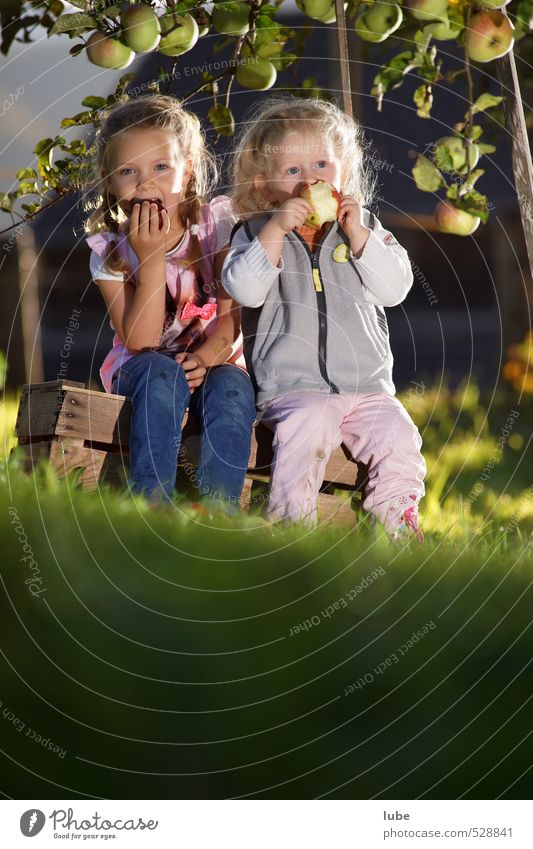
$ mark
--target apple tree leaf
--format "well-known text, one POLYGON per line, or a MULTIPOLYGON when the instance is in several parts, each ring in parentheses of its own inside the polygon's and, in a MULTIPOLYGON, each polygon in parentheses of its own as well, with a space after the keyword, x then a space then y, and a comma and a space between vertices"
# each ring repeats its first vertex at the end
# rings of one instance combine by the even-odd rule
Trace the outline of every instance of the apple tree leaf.
POLYGON ((455 204, 457 208, 465 211, 480 218, 485 225, 487 221, 489 212, 487 207, 488 203, 488 200, 486 196, 481 194, 475 190, 467 191, 467 192, 458 198, 455 204))
POLYGON ((218 134, 222 136, 233 136, 235 131, 235 120, 231 109, 221 104, 217 104, 208 110, 208 118, 211 124, 218 134))
POLYGON ((52 27, 48 31, 49 36, 54 34, 65 33, 82 32, 86 30, 91 30, 95 28, 97 23, 95 18, 81 12, 63 14, 54 22, 52 27))
POLYGON ((416 89, 413 96, 414 103, 417 107, 417 116, 423 118, 431 118, 430 114, 433 101, 432 86, 425 84, 423 84, 416 89))
POLYGON ((429 192, 435 192, 440 188, 447 185, 441 173, 427 157, 419 154, 415 165, 412 170, 413 177, 419 190, 429 192))
POLYGON ((493 153, 495 152, 497 148, 493 145, 485 143, 480 143, 476 145, 480 153, 480 155, 486 154, 493 153))
POLYGON ((472 115, 484 111, 500 104, 505 99, 501 96, 496 96, 489 93, 484 93, 477 98, 472 107, 472 115))
POLYGON ((82 105, 91 110, 100 109, 106 107, 107 103, 106 98, 101 97, 97 96, 86 96, 82 101, 82 105))

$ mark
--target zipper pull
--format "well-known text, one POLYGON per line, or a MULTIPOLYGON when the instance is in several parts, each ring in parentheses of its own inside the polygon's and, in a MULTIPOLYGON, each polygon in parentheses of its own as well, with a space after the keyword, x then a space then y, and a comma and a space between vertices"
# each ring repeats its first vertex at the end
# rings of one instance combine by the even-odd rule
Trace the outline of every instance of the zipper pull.
POLYGON ((312 273, 315 291, 318 292, 322 292, 323 290, 320 274, 319 267, 313 266, 312 273))

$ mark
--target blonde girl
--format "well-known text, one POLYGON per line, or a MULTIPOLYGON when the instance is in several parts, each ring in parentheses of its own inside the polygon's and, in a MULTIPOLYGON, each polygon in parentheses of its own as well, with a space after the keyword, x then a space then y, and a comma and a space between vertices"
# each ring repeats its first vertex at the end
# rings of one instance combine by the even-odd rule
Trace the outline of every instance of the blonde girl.
POLYGON ((188 406, 201 425, 201 455, 197 478, 198 494, 237 505, 248 460, 254 409, 252 388, 239 347, 239 310, 218 282, 234 217, 229 199, 221 196, 205 202, 216 175, 213 161, 207 153, 199 120, 171 97, 151 95, 119 104, 105 116, 95 140, 94 181, 90 195, 92 211, 87 223, 91 273, 105 300, 116 337, 100 371, 105 391, 128 395, 133 401, 130 486, 154 500, 169 500, 174 489, 183 415, 188 406))
POLYGON ((413 277, 407 253, 364 205, 370 201, 372 182, 364 163, 364 146, 359 126, 336 106, 326 101, 276 97, 264 103, 246 123, 235 153, 233 203, 242 220, 224 264, 222 277, 225 290, 241 305, 246 361, 254 382, 263 422, 274 431, 274 455, 268 511, 272 517, 315 523, 317 519, 317 498, 331 451, 343 443, 353 457, 369 466, 364 506, 394 538, 413 533, 419 538, 416 507, 424 492, 425 463, 420 451, 422 438, 395 394, 387 324, 383 308, 401 303, 412 285, 413 277), (300 196, 305 184, 328 182, 341 194, 337 219, 316 229, 304 223, 313 208, 300 196))

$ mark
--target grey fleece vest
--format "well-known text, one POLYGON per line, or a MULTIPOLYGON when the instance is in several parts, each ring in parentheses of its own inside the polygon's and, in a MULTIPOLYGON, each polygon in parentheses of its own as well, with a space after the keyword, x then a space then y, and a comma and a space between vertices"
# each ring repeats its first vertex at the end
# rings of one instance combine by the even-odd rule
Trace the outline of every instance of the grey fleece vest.
MULTIPOLYGON (((243 307, 242 314, 245 360, 256 389, 258 407, 283 394, 296 391, 349 394, 358 393, 377 393, 396 394, 392 378, 393 357, 390 348, 387 322, 383 308, 364 301, 361 279, 354 260, 340 262, 333 259, 334 250, 351 258, 348 238, 335 221, 313 253, 302 238, 293 231, 286 236, 282 252, 283 269, 268 294, 264 304, 257 308, 243 307)), ((242 223, 251 242, 267 221, 267 215, 242 223)), ((365 225, 373 229, 374 215, 364 209, 365 225)))

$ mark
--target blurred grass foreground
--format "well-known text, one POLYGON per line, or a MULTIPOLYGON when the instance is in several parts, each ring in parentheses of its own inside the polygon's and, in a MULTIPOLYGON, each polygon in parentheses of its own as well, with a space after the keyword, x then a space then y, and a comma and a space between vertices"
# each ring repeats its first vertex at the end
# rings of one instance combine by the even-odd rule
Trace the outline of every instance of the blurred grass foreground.
POLYGON ((531 399, 496 394, 483 400, 470 382, 455 390, 414 384, 401 396, 423 433, 428 469, 427 492, 421 511, 426 544, 397 548, 363 522, 356 527, 322 526, 316 530, 270 527, 245 514, 234 520, 199 516, 183 501, 172 511, 153 510, 144 501, 104 487, 91 494, 78 489, 74 479, 60 481, 44 466, 28 477, 7 457, 12 446, 17 401, 6 399, 1 408, 3 434, 1 672, 3 793, 15 798, 529 798, 531 783, 532 679, 532 565, 533 495, 530 446, 531 399))

